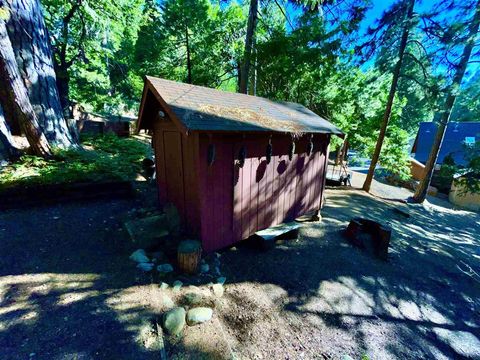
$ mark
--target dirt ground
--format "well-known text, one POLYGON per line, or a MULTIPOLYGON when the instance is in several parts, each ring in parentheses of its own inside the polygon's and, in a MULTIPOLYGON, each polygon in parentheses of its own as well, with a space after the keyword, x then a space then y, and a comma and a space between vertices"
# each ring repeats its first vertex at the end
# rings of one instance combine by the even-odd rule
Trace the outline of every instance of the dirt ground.
MULTIPOLYGON (((437 359, 464 358, 480 359, 480 276, 480 228, 480 216, 476 213, 450 209, 440 202, 423 206, 388 202, 355 190, 327 190, 322 222, 307 224, 302 228, 298 239, 286 241, 265 252, 245 244, 220 253, 221 272, 227 279, 224 296, 216 300, 214 315, 210 322, 185 329, 183 336, 176 338, 164 337, 167 357, 174 359, 342 359, 346 354, 357 360, 366 355, 371 359, 433 358, 437 359), (362 216, 388 223, 393 229, 390 260, 382 263, 350 245, 342 237, 341 232, 353 216, 362 216), (400 206, 411 215, 407 218, 394 210, 400 206)), ((142 274, 127 257, 133 249, 121 224, 130 216, 129 211, 144 205, 140 198, 134 201, 120 200, 70 204, 8 211, 0 214, 0 359, 159 359, 160 353, 145 334, 152 320, 159 319, 164 309, 161 300, 167 292, 175 301, 193 287, 186 286, 178 293, 159 289, 159 277, 142 274)))

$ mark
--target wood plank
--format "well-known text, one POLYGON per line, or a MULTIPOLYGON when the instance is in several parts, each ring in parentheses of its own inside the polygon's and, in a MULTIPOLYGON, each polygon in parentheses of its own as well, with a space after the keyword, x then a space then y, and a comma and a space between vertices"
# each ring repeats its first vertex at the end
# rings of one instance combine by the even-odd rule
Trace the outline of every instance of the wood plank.
POLYGON ((242 239, 246 239, 249 235, 250 227, 250 207, 249 209, 250 204, 251 188, 250 184, 251 180, 251 159, 247 158, 244 164, 242 174, 242 198, 241 202, 242 212, 242 239))
POLYGON ((182 220, 186 219, 185 218, 184 178, 183 173, 182 155, 181 136, 179 132, 170 132, 164 131, 163 135, 165 154, 165 165, 166 183, 167 197, 168 201, 173 203, 176 207, 182 220))
POLYGON ((156 177, 158 193, 159 202, 163 205, 167 202, 167 189, 166 180, 165 157, 165 153, 163 137, 163 131, 157 127, 154 131, 154 136, 155 140, 154 144, 155 148, 155 155, 156 177))
POLYGON ((242 201, 243 179, 243 168, 241 168, 235 164, 235 158, 237 157, 240 150, 241 145, 237 141, 233 147, 232 161, 234 173, 233 182, 233 230, 234 240, 238 241, 242 240, 242 201))
POLYGON ((223 152, 222 150, 223 158, 223 170, 224 176, 222 177, 223 181, 224 195, 224 207, 223 211, 224 223, 225 225, 223 229, 222 242, 226 246, 232 245, 234 243, 235 239, 233 232, 233 224, 232 220, 233 206, 233 144, 228 140, 224 139, 223 144, 223 152))
POLYGON ((183 161, 185 192, 185 223, 188 234, 192 236, 199 233, 200 229, 198 198, 198 179, 195 164, 195 140, 193 135, 186 136, 182 134, 183 161))

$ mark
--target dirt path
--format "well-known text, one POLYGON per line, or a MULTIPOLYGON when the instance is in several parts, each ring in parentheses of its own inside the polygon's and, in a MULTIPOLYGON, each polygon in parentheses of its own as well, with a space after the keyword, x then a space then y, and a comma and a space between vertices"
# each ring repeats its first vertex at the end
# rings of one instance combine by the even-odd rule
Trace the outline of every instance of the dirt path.
MULTIPOLYGON (((237 342, 237 351, 248 358, 327 358, 338 359, 347 354, 357 359, 366 354, 370 359, 447 358, 480 358, 480 278, 474 279, 464 273, 468 266, 480 274, 480 218, 478 214, 462 211, 455 211, 430 205, 426 209, 420 206, 405 208, 412 215, 408 219, 392 211, 399 203, 392 205, 357 191, 328 191, 326 205, 322 212, 324 222, 303 228, 299 241, 289 242, 266 253, 244 248, 224 255, 232 285, 226 290, 230 301, 251 314, 243 329, 234 322, 230 330, 237 342), (388 223, 394 228, 390 261, 385 263, 374 259, 347 244, 339 233, 353 216, 362 216, 388 223)), ((225 324, 232 323, 225 313, 225 324)))
MULTIPOLYGON (((347 354, 357 359, 366 354, 372 359, 436 358, 479 358, 480 320, 480 282, 464 273, 470 268, 480 274, 480 218, 478 214, 448 209, 430 204, 426 207, 409 205, 410 219, 392 211, 392 205, 359 191, 328 191, 322 222, 305 226, 298 241, 287 241, 266 252, 246 246, 222 252, 221 269, 227 280, 225 295, 218 300, 213 319, 208 323, 186 329, 181 339, 166 339, 167 353, 172 359, 303 359, 340 359, 347 354), (339 232, 353 216, 366 216, 390 223, 394 230, 391 258, 388 263, 377 261, 346 243, 339 232)), ((141 335, 146 323, 161 315, 159 287, 135 268, 127 259, 132 248, 121 225, 130 210, 141 205, 140 200, 83 203, 11 211, 0 213, 0 359, 139 359, 159 358, 159 352, 151 349, 141 335)))

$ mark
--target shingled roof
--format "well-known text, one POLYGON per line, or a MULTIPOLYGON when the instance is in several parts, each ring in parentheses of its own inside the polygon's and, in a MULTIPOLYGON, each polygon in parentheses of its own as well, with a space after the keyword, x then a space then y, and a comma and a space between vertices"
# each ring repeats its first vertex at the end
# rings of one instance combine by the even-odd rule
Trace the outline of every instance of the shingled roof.
POLYGON ((158 103, 159 109, 165 112, 187 132, 192 131, 222 131, 249 132, 270 131, 288 133, 326 133, 335 134, 343 137, 343 132, 326 120, 299 104, 287 102, 275 102, 265 98, 236 93, 226 92, 205 87, 188 84, 147 76, 145 80, 145 84, 137 129, 151 128, 151 119, 144 119, 147 106, 151 106, 152 94, 158 103))

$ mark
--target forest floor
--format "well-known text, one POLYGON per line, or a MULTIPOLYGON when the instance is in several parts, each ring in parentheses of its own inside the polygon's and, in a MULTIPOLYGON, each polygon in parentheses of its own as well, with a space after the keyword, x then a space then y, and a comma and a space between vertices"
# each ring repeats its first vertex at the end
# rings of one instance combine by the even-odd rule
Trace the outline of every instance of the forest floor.
MULTIPOLYGON (((182 337, 174 339, 165 337, 167 357, 177 359, 311 359, 342 359, 345 354, 359 360, 365 354, 371 359, 437 358, 480 358, 480 278, 472 272, 480 273, 480 215, 475 213, 450 209, 446 204, 407 205, 385 201, 357 190, 327 190, 322 222, 305 224, 296 240, 285 241, 267 252, 248 246, 239 246, 221 253, 221 272, 227 279, 224 296, 217 299, 213 319, 207 323, 186 328, 182 337), (389 262, 382 262, 351 246, 342 237, 341 232, 353 216, 363 216, 389 223, 393 230, 389 262), (401 207, 410 214, 408 218, 392 209, 401 207)), ((155 190, 146 188, 136 200, 98 201, 5 211, 0 216, 0 359, 142 359, 159 358, 159 353, 144 335, 152 319, 158 319, 163 311, 159 300, 163 294, 156 279, 140 272, 128 258, 132 248, 123 224, 134 208, 146 207, 155 202, 155 190)))

